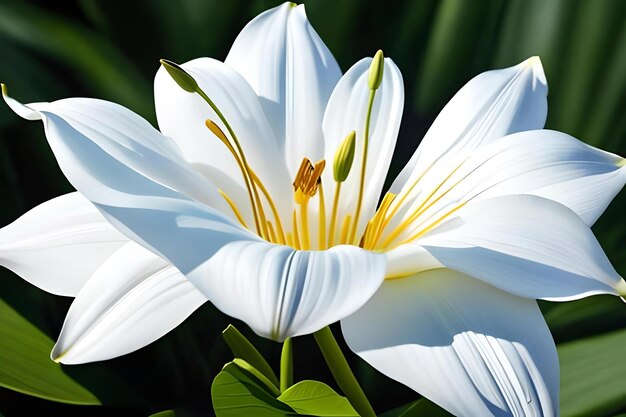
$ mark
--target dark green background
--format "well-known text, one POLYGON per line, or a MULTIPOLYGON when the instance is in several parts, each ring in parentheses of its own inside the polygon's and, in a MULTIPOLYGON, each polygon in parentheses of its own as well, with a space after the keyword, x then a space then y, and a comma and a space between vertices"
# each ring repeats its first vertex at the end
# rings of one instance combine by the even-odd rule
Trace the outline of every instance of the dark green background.
MULTIPOLYGON (((485 70, 513 65, 533 55, 541 56, 550 88, 548 127, 569 133, 588 143, 624 155, 626 151, 626 1, 614 0, 443 0, 366 1, 348 0, 306 0, 310 20, 336 57, 344 71, 363 56, 371 55, 380 48, 395 61, 404 75, 406 94, 405 111, 391 176, 399 171, 442 106, 468 79, 485 70)), ((240 29, 256 14, 281 2, 274 1, 192 0, 81 0, 64 2, 0 0, 0 80, 8 85, 13 96, 25 101, 47 101, 70 96, 88 96, 112 100, 127 106, 153 122, 152 82, 160 57, 182 62, 202 55, 223 59, 240 29)), ((163 340, 126 357, 100 364, 68 367, 64 370, 97 395, 108 407, 69 406, 35 399, 0 388, 0 412, 7 417, 38 415, 69 416, 141 416, 174 406, 201 415, 211 415, 209 391, 211 380, 231 356, 218 334, 231 320, 207 304, 163 340), (112 383, 94 377, 103 366, 123 377, 144 399, 139 403, 119 398, 112 383)), ((563 415, 608 416, 626 412, 626 343, 621 331, 626 325, 626 306, 613 297, 598 297, 561 305, 541 304, 561 351, 563 366, 563 415), (615 331, 614 340, 592 339, 580 345, 567 342, 615 331), (611 398, 602 401, 594 389, 611 398)), ((0 225, 7 224, 25 211, 50 198, 72 190, 55 163, 39 123, 26 123, 0 104, 0 225)), ((71 300, 47 295, 5 270, 0 272, 0 297, 54 339, 71 300)), ((619 272, 626 273, 626 217, 623 210, 626 194, 620 195, 593 229, 619 272)), ((350 354, 361 381, 376 410, 383 411, 417 398, 413 392, 386 379, 350 354)), ((315 378, 332 381, 311 338, 305 337, 295 340, 296 379, 315 378)), ((280 345, 253 338, 274 363, 278 364, 280 345)), ((251 336, 244 324, 237 325, 251 336)))

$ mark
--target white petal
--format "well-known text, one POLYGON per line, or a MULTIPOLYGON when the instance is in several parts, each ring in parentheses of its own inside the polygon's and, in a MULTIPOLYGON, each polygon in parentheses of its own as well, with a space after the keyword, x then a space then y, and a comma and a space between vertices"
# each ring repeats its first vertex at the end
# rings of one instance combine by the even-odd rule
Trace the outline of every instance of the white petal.
MULTIPOLYGON (((136 114, 120 105, 102 100, 82 98, 71 98, 49 103, 32 103, 24 105, 5 95, 5 100, 15 112, 30 120, 43 120, 50 143, 54 150, 53 137, 71 133, 76 137, 86 137, 90 143, 84 144, 83 148, 99 148, 118 163, 158 184, 181 193, 200 202, 222 208, 226 211, 226 205, 214 186, 192 170, 188 163, 182 156, 176 144, 161 134, 146 121, 136 114)), ((122 181, 122 178, 111 176, 110 182, 122 181)))
POLYGON ((264 110, 277 138, 284 142, 286 162, 293 178, 303 157, 307 157, 312 160, 319 160, 323 154, 323 141, 321 124, 327 101, 335 85, 341 76, 341 72, 334 58, 307 20, 304 5, 296 6, 292 3, 286 3, 261 14, 254 19, 244 28, 235 41, 225 62, 239 72, 249 83, 260 98, 264 110))
POLYGON ((296 251, 288 247, 269 244, 264 242, 235 242, 224 247, 205 265, 187 275, 216 307, 225 313, 246 322, 258 335, 281 341, 288 337, 312 333, 356 311, 373 295, 384 279, 386 257, 351 246, 337 246, 325 251, 296 251))
POLYGON ((207 300, 174 266, 134 243, 130 242, 121 248, 97 270, 81 290, 70 308, 57 343, 52 352, 52 359, 67 364, 73 364, 105 360, 129 353, 153 342, 177 326, 207 300))
POLYGON ((513 67, 482 73, 467 83, 450 101, 441 112, 425 136, 417 150, 407 165, 395 180, 391 188, 391 192, 398 193, 405 185, 409 186, 441 159, 445 159, 446 155, 468 155, 476 149, 495 140, 512 133, 543 128, 547 114, 547 84, 541 63, 538 57, 533 57, 513 67))
POLYGON ((618 295, 626 292, 626 284, 612 266, 588 226, 573 212, 564 206, 547 199, 528 195, 498 197, 465 207, 457 211, 458 215, 414 243, 427 250, 437 261, 449 268, 465 273, 513 294, 525 297, 557 301, 565 301, 602 293, 618 295))
POLYGON ((393 249, 386 253, 387 259, 387 264, 386 279, 404 277, 412 275, 418 271, 424 271, 445 267, 424 248, 416 244, 408 244, 406 245, 401 245, 393 249))
POLYGON ((32 284, 50 293, 67 296, 75 296, 83 285, 96 269, 113 253, 129 240, 111 226, 91 203, 79 194, 75 192, 48 201, 34 208, 0 230, 0 264, 10 269, 32 284))
MULTIPOLYGON (((242 147, 248 163, 262 180, 276 200, 279 207, 283 206, 282 196, 286 195, 291 198, 291 183, 293 179, 287 172, 282 156, 282 146, 276 141, 273 131, 268 123, 255 93, 243 77, 227 65, 219 61, 208 58, 199 58, 181 65, 195 78, 199 85, 214 102, 232 127, 242 147)), ((171 137, 179 145, 186 160, 194 164, 195 168, 223 190, 233 199, 248 220, 252 221, 248 196, 240 169, 232 155, 224 144, 209 131, 205 124, 206 119, 210 119, 219 125, 225 133, 229 132, 215 113, 203 99, 196 94, 191 94, 181 89, 162 66, 155 77, 155 103, 159 126, 164 135, 171 137)))
MULTIPOLYGON (((368 75, 371 58, 365 58, 354 65, 342 78, 333 92, 324 117, 325 158, 329 166, 324 175, 324 186, 328 189, 327 194, 332 198, 335 187, 335 182, 333 177, 332 162, 339 146, 347 135, 354 130, 357 134, 354 162, 347 180, 342 184, 339 217, 355 212, 359 190, 364 140, 364 128, 370 91, 368 85, 368 75)), ((376 92, 371 119, 363 204, 358 235, 362 232, 368 220, 374 213, 381 193, 395 146, 404 104, 404 87, 401 73, 391 59, 387 58, 385 62, 382 84, 376 92)))
POLYGON ((409 278, 386 281, 373 298, 358 312, 342 321, 343 334, 350 348, 379 371, 413 389, 456 415, 467 417, 538 416, 558 416, 559 370, 557 352, 550 333, 534 300, 519 298, 460 274, 447 270, 438 270, 418 274, 409 278))
POLYGON ((563 133, 546 130, 535 130, 510 135, 481 148, 468 158, 461 155, 445 168, 447 174, 439 176, 426 176, 416 187, 417 196, 413 199, 404 217, 422 207, 420 218, 431 216, 452 204, 463 202, 470 204, 496 196, 520 194, 533 194, 557 201, 573 210, 589 225, 593 224, 626 182, 626 171, 623 158, 587 145, 563 133))
POLYGON ((78 191, 98 207, 110 223, 129 238, 167 259, 185 274, 204 262, 226 243, 238 240, 259 240, 216 209, 197 201, 201 197, 213 206, 226 206, 223 210, 230 210, 211 184, 187 168, 182 157, 177 159, 170 141, 128 110, 110 103, 84 99, 72 99, 44 105, 40 113, 45 125, 47 139, 64 174, 78 191), (90 112, 90 116, 82 117, 84 112, 90 112), (199 198, 190 198, 190 193, 199 198), (59 107, 59 114, 53 112, 59 107), (187 191, 179 193, 178 188, 187 191))

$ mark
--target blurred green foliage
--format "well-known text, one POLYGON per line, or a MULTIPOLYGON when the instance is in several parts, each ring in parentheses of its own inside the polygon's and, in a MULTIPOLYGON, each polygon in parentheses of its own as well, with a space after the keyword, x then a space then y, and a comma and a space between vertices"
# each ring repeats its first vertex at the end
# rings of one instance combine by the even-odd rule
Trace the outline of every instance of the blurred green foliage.
MULTIPOLYGON (((390 178, 397 174, 442 106, 468 79, 485 70, 513 65, 532 55, 541 56, 550 87, 548 128, 563 131, 591 144, 616 153, 626 154, 626 2, 619 0, 397 0, 393 2, 348 0, 305 0, 310 21, 336 56, 344 72, 356 61, 380 48, 397 63, 404 75, 406 94, 405 113, 390 178)), ((223 59, 240 28, 258 13, 281 2, 272 0, 133 0, 78 0, 62 2, 0 0, 0 81, 8 84, 14 96, 26 101, 48 101, 69 96, 91 96, 119 102, 155 122, 151 85, 160 57, 182 62, 202 55, 223 59)), ((37 415, 143 416, 173 408, 177 415, 212 415, 209 392, 212 379, 232 357, 219 334, 231 320, 207 304, 173 332, 154 344, 128 356, 103 363, 61 368, 65 373, 92 393, 104 406, 72 406, 36 399, 0 388, 0 412, 9 417, 37 415), (139 401, 120 396, 108 374, 133 387, 139 401)), ((541 304, 560 349, 563 373, 563 416, 612 416, 626 411, 626 387, 623 332, 600 335, 626 327, 626 305, 612 297, 596 297, 565 304, 541 304)), ((0 108, 0 221, 3 226, 40 202, 72 190, 58 169, 38 124, 24 123, 4 107, 0 108)), ((5 270, 0 271, 0 298, 52 340, 57 336, 70 300, 45 294, 5 270)), ((619 272, 626 273, 626 216, 623 208, 626 198, 623 192, 593 229, 619 272)), ((376 410, 388 410, 418 398, 411 391, 387 379, 350 354, 350 360, 376 410)), ((332 380, 310 336, 294 340, 296 380, 307 379, 332 380)), ((254 337, 243 323, 239 325, 275 367, 279 363, 280 345, 254 337)))

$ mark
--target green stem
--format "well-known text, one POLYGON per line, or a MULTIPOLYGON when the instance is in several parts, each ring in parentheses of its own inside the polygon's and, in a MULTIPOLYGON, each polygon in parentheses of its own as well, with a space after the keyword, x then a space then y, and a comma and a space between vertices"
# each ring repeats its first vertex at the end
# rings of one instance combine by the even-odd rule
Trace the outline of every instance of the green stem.
POLYGON ((363 417, 376 417, 376 414, 355 377, 330 328, 328 326, 314 333, 315 339, 323 355, 334 378, 356 411, 363 417))
POLYGON ((280 391, 283 392, 293 385, 293 355, 292 342, 291 338, 288 338, 284 341, 281 355, 280 368, 280 391))
POLYGON ((359 187, 359 191, 353 226, 348 243, 354 242, 361 212, 364 190, 365 177, 367 165, 367 160, 369 140, 369 133, 371 117, 376 90, 370 90, 369 100, 368 102, 366 118, 364 130, 364 139, 359 187))

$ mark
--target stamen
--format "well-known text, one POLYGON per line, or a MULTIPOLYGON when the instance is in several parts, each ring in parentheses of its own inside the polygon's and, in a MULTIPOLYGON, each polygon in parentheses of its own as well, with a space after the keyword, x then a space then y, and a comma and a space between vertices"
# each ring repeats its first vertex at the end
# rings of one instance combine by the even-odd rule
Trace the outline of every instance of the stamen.
POLYGON ((376 213, 368 225, 368 235, 365 240, 365 248, 374 248, 383 231, 383 221, 390 207, 396 196, 397 195, 389 192, 385 194, 385 195, 376 213))
POLYGON ((310 249, 309 225, 308 224, 308 201, 310 197, 306 195, 305 199, 307 200, 300 205, 300 209, 302 230, 302 249, 306 250, 310 249))
POLYGON ((440 224, 451 215, 458 210, 464 206, 466 202, 459 204, 451 210, 447 212, 437 220, 432 223, 427 227, 416 233, 407 239, 406 239, 397 245, 393 246, 396 247, 408 243, 417 239, 421 237, 427 233, 431 231, 440 224))
POLYGON ((326 248, 326 212, 323 185, 320 177, 320 182, 318 187, 319 193, 319 222, 318 238, 319 240, 318 247, 321 251, 326 248))
POLYGON ((372 112, 375 95, 383 80, 384 64, 384 56, 382 50, 378 50, 370 64, 368 80, 368 84, 370 91, 365 122, 363 147, 361 172, 359 186, 359 191, 356 209, 354 219, 354 224, 350 236, 350 242, 354 242, 356 232, 357 232, 362 206, 364 190, 364 185, 367 165, 367 161, 369 140, 369 132, 372 112))
POLYGON ((283 228, 281 220, 275 204, 269 193, 264 185, 254 171, 250 168, 250 173, 252 178, 254 182, 259 188, 270 206, 277 227, 277 231, 278 243, 283 244, 285 243, 285 237, 283 228))
POLYGON ((462 181, 462 178, 450 187, 439 196, 431 202, 429 203, 430 200, 441 188, 458 170, 464 164, 465 160, 463 160, 460 164, 455 167, 444 179, 426 198, 415 210, 412 214, 400 223, 387 237, 383 242, 383 246, 387 246, 412 224, 415 220, 435 204, 462 181))
POLYGON ((267 225, 269 233, 270 238, 270 242, 275 243, 281 243, 277 241, 275 232, 271 222, 269 221, 267 221, 267 225))
POLYGON ((293 244, 292 246, 296 249, 301 249, 300 239, 299 234, 297 221, 297 217, 296 210, 294 209, 292 218, 293 236, 293 244))
POLYGON ((309 159, 304 158, 300 166, 293 183, 296 200, 299 204, 304 201, 304 196, 310 197, 314 196, 321 181, 321 175, 325 167, 325 160, 320 160, 313 166, 309 159), (297 193, 301 190, 301 194, 297 193))
POLYGON ((335 231, 337 216, 339 199, 341 190, 341 186, 342 182, 337 182, 334 195, 333 204, 329 229, 328 242, 328 247, 332 247, 334 245, 335 231))
POLYGON ((261 234, 261 229, 257 210, 250 183, 248 176, 248 172, 241 159, 224 133, 218 125, 211 120, 208 119, 204 122, 207 127, 227 148, 231 153, 240 169, 247 189, 253 213, 256 229, 258 234, 261 234))
POLYGON ((344 219, 342 224, 339 243, 344 244, 348 243, 348 235, 351 223, 351 216, 347 215, 344 219))
MULTIPOLYGON (((296 202, 300 207, 302 228, 302 245, 304 249, 310 249, 310 243, 308 219, 308 205, 310 198, 316 194, 317 190, 321 184, 321 176, 325 166, 325 160, 320 160, 313 166, 309 159, 304 158, 300 166, 293 183, 294 189, 294 198, 296 202)), ((297 227, 295 226, 294 235, 297 233, 297 227)))
POLYGON ((218 191, 226 201, 227 202, 234 213, 239 222, 247 229, 248 229, 248 227, 245 222, 239 210, 236 205, 228 195, 220 189, 218 189, 218 191))

